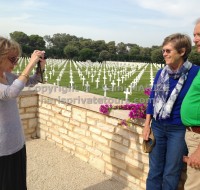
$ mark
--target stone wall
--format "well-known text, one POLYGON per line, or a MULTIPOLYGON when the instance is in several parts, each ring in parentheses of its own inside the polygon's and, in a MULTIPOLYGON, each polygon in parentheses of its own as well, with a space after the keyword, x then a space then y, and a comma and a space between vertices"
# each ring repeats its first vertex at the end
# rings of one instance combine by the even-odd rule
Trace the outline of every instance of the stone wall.
POLYGON ((21 120, 23 125, 24 131, 26 138, 36 137, 36 131, 38 124, 38 95, 36 92, 32 91, 25 91, 27 90, 23 91, 18 99, 19 112, 20 114, 21 120))
MULTIPOLYGON (((145 182, 149 168, 148 165, 148 154, 142 153, 142 130, 143 120, 135 120, 134 124, 130 127, 125 127, 118 124, 121 119, 128 118, 128 111, 117 110, 113 110, 109 116, 102 115, 99 111, 99 105, 106 102, 104 97, 92 94, 81 92, 68 92, 66 93, 54 91, 53 93, 45 92, 38 87, 35 92, 27 92, 22 94, 19 99, 20 112, 25 131, 26 137, 32 137, 36 136, 54 143, 62 149, 88 163, 102 172, 124 183, 135 190, 145 190, 145 182)), ((182 189, 182 182, 181 180, 179 189, 182 189)))

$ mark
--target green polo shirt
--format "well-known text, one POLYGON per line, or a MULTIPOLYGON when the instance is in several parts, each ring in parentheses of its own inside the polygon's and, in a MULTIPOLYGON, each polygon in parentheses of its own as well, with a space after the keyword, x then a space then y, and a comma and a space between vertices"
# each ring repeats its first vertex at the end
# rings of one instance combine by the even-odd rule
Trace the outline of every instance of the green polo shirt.
POLYGON ((181 117, 182 121, 185 126, 200 126, 200 71, 199 71, 193 81, 190 88, 187 93, 182 103, 181 110, 181 117))

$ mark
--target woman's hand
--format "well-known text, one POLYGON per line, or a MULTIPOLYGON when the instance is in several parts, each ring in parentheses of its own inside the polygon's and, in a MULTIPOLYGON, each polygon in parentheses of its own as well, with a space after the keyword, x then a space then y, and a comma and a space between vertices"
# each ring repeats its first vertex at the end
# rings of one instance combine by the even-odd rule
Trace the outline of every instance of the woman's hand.
POLYGON ((28 81, 29 77, 30 74, 32 70, 39 61, 42 63, 41 69, 44 69, 44 66, 46 62, 44 59, 44 56, 45 52, 43 51, 35 50, 32 54, 30 59, 29 62, 29 63, 25 68, 21 74, 18 79, 23 81, 25 83, 28 81))
POLYGON ((45 55, 45 51, 42 51, 43 53, 42 57, 39 58, 41 58, 40 61, 40 65, 42 70, 43 70, 45 69, 46 59, 45 55))
POLYGON ((143 131, 143 138, 144 140, 148 140, 149 139, 150 131, 150 125, 148 124, 144 126, 143 131))
POLYGON ((34 50, 34 51, 31 56, 29 63, 33 68, 39 61, 43 64, 40 65, 43 65, 43 69, 45 64, 46 63, 44 59, 44 56, 45 52, 43 51, 38 50, 34 50))
POLYGON ((144 140, 148 140, 149 138, 150 132, 150 128, 151 116, 152 115, 148 114, 147 113, 146 118, 144 126, 143 131, 142 133, 143 137, 144 140))

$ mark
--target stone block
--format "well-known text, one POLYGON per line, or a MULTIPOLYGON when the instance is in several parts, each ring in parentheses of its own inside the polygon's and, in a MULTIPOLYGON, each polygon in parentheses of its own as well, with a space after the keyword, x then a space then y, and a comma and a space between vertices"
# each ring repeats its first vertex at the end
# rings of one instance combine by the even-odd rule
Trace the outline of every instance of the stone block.
POLYGON ((97 169, 104 173, 105 169, 105 162, 101 159, 97 157, 91 156, 90 155, 89 162, 88 160, 89 164, 90 164, 97 169))
POLYGON ((37 106, 38 102, 37 99, 38 101, 37 96, 24 96, 26 97, 21 97, 20 102, 20 107, 23 107, 21 108, 26 107, 37 106))

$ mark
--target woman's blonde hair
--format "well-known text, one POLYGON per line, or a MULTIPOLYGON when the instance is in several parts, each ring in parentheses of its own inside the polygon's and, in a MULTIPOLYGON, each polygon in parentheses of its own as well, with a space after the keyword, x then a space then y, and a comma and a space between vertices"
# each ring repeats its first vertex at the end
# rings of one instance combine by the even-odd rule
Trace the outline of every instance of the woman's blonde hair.
POLYGON ((19 56, 21 56, 21 48, 19 44, 15 41, 11 39, 10 40, 6 38, 0 36, 0 59, 1 59, 5 56, 9 54, 11 52, 12 52, 18 55, 19 56))

